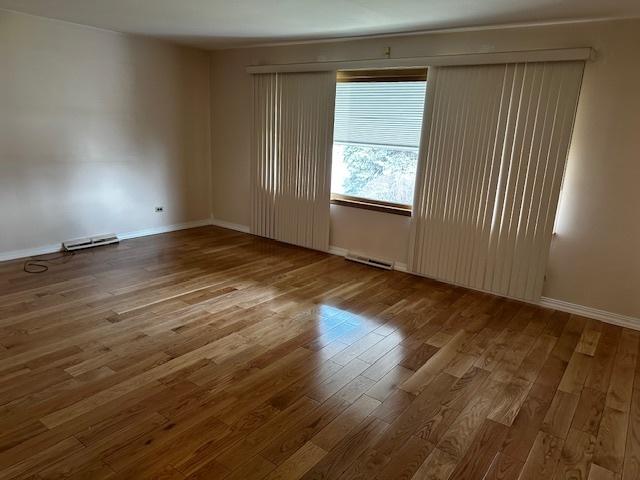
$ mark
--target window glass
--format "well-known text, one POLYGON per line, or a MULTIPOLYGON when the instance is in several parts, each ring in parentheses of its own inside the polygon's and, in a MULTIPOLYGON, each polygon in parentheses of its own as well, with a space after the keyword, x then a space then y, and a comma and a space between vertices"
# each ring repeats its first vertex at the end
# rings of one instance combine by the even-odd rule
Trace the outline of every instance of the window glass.
POLYGON ((332 193, 367 199, 408 205, 412 204, 425 97, 426 81, 358 81, 358 82, 337 82, 332 175, 332 193))

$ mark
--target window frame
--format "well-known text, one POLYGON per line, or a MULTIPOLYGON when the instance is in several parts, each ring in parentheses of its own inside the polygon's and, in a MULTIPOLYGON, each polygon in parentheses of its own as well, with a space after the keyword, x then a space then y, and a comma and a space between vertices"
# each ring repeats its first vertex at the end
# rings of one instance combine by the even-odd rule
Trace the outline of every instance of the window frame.
MULTIPOLYGON (((371 70, 338 70, 336 73, 336 83, 361 82, 385 82, 396 81, 400 82, 415 81, 427 81, 428 72, 428 68, 422 67, 400 69, 396 68, 371 70)), ((330 204, 336 205, 369 210, 405 216, 412 216, 412 205, 391 202, 341 194, 331 192, 330 197, 330 204)))
POLYGON ((330 204, 363 209, 405 216, 412 216, 412 205, 400 204, 390 202, 382 201, 346 195, 335 193, 331 193, 330 204))

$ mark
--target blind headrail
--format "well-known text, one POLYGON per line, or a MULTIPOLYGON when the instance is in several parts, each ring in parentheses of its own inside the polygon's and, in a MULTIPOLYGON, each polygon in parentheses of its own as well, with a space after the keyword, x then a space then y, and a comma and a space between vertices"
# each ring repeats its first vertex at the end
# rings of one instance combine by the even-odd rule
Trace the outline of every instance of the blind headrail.
POLYGON ((461 54, 415 57, 384 58, 300 63, 264 65, 253 65, 245 67, 248 74, 254 74, 283 72, 307 72, 368 69, 403 68, 438 66, 473 65, 503 64, 508 63, 541 62, 591 60, 595 59, 595 51, 589 47, 579 48, 549 49, 518 51, 461 54))

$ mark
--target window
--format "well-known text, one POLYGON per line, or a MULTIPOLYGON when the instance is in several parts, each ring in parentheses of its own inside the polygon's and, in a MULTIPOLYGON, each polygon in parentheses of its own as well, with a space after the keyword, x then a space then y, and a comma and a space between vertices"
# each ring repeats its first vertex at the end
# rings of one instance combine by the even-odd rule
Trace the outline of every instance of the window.
POLYGON ((426 88, 426 69, 413 69, 409 70, 393 70, 338 72, 336 92, 332 176, 332 203, 369 207, 405 214, 410 213, 414 189, 426 88))

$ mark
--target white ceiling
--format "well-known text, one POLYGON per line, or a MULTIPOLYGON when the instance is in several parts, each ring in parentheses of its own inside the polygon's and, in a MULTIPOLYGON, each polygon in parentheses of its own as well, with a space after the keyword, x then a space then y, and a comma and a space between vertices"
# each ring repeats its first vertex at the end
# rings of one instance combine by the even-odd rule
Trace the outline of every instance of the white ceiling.
POLYGON ((0 0, 1 8, 123 32, 164 38, 201 47, 216 48, 270 42, 329 38, 459 27, 614 17, 640 17, 640 0, 0 0))

